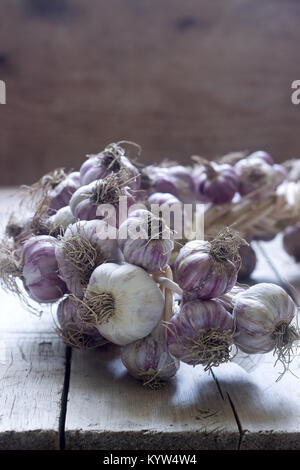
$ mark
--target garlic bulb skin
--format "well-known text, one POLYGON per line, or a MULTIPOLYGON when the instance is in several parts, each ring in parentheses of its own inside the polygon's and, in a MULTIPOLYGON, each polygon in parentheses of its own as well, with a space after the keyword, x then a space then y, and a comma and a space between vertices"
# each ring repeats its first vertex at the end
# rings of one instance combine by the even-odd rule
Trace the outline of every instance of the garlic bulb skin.
POLYGON ((53 215, 56 211, 69 204, 69 202, 73 194, 80 186, 80 172, 72 172, 62 181, 53 189, 49 192, 47 196, 49 199, 49 207, 48 214, 53 215))
POLYGON ((212 244, 211 242, 199 240, 195 240, 185 244, 181 249, 174 263, 174 276, 175 280, 184 291, 185 299, 190 300, 194 298, 205 299, 209 299, 219 297, 232 289, 236 282, 238 269, 235 259, 231 259, 229 255, 225 258, 220 259, 213 253, 212 244))
POLYGON ((106 225, 102 220, 92 220, 90 221, 80 221, 69 226, 66 230, 63 236, 56 245, 55 251, 59 272, 61 277, 66 283, 70 292, 81 298, 88 283, 91 275, 96 267, 105 262, 123 263, 124 258, 118 246, 116 239, 104 239, 103 234, 105 233, 106 225))
POLYGON ((91 306, 98 319, 95 325, 103 336, 113 343, 120 345, 125 345, 142 338, 148 335, 158 323, 162 317, 164 306, 164 297, 156 283, 153 280, 142 268, 126 263, 119 265, 112 263, 106 263, 96 268, 92 274, 84 298, 87 304, 91 306))
POLYGON ((255 158, 253 159, 259 158, 263 160, 270 165, 274 165, 274 161, 271 155, 267 152, 260 150, 259 150, 250 154, 247 158, 255 158))
POLYGON ((23 273, 24 283, 31 298, 38 302, 47 303, 56 301, 60 298, 67 292, 67 288, 65 282, 59 277, 57 261, 55 255, 55 248, 57 241, 54 237, 48 236, 35 236, 37 237, 32 237, 24 244, 23 251, 23 273))
POLYGON ((289 326, 296 314, 297 308, 294 302, 288 294, 279 286, 274 284, 261 283, 253 286, 235 297, 233 313, 236 321, 236 328, 234 340, 235 344, 244 352, 249 354, 266 353, 272 350, 276 347, 276 330, 283 324, 289 326))
POLYGON ((234 326, 234 318, 217 299, 204 301, 202 300, 195 300, 186 302, 181 305, 179 313, 177 313, 172 317, 167 326, 167 341, 169 352, 175 357, 183 362, 194 366, 200 364, 204 365, 208 368, 212 365, 217 365, 222 362, 229 360, 229 349, 233 342, 232 337, 234 326), (215 351, 217 346, 219 346, 219 351, 215 351))
POLYGON ((180 362, 169 353, 166 342, 166 333, 165 328, 161 322, 160 322, 148 336, 127 345, 122 348, 121 353, 121 360, 131 375, 137 379, 142 381, 146 384, 152 385, 152 382, 156 383, 161 380, 168 380, 176 374, 179 368, 180 362))
POLYGON ((127 220, 120 225, 118 233, 118 243, 126 262, 145 268, 150 273, 157 272, 163 270, 167 265, 174 247, 173 236, 172 232, 162 219, 155 218, 150 212, 148 218, 143 215, 139 217, 135 216, 129 216, 127 220), (139 238, 131 238, 130 230, 135 230, 136 227, 140 227, 139 238), (152 226, 153 234, 151 230, 152 226))

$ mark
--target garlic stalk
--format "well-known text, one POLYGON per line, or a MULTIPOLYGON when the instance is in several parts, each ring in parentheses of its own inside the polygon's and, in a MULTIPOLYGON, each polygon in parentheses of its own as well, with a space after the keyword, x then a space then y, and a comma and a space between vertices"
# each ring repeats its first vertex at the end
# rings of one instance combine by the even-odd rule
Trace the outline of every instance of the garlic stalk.
POLYGON ((96 326, 101 334, 110 341, 119 345, 125 345, 137 340, 145 337, 151 332, 161 319, 164 307, 164 298, 159 288, 152 278, 142 268, 126 263, 119 265, 112 263, 106 263, 96 268, 92 273, 84 298, 87 310, 87 317, 92 325, 96 326))

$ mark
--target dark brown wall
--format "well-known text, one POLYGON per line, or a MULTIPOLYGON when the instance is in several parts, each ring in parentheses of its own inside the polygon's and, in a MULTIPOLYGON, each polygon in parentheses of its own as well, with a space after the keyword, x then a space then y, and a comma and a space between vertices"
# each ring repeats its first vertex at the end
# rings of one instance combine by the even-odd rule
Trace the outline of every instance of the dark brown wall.
POLYGON ((231 150, 263 148, 272 151, 277 160, 300 154, 300 107, 291 104, 291 81, 300 78, 299 54, 300 34, 300 2, 292 0, 48 0, 0 0, 0 78, 7 83, 7 105, 0 105, 0 184, 10 184, 35 181, 41 174, 57 166, 78 167, 85 154, 100 150, 106 143, 120 139, 130 139, 142 144, 144 162, 167 157, 184 161, 191 153, 205 154, 211 157, 231 150))

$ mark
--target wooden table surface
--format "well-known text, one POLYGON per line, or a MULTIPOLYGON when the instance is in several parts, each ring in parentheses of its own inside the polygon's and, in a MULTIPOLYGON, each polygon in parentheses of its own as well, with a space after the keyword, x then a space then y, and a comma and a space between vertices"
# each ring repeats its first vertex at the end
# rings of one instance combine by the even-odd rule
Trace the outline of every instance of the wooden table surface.
MULTIPOLYGON (((276 382, 281 367, 273 367, 274 360, 272 355, 264 355, 256 369, 250 374, 233 362, 214 369, 212 374, 205 373, 201 366, 193 367, 182 364, 177 376, 158 392, 145 389, 136 381, 128 375, 120 360, 117 347, 111 346, 95 351, 79 351, 65 346, 55 333, 54 312, 47 311, 40 317, 27 312, 13 296, 1 291, 0 340, 0 449, 150 449, 154 450, 185 449, 300 449, 300 391, 299 384, 300 362, 296 357, 291 367, 292 373, 285 374, 281 381, 276 382)), ((299 303, 300 297, 300 269, 281 248, 281 240, 278 236, 273 242, 257 244, 258 264, 252 278, 253 283, 263 281, 279 283, 287 288, 299 303)), ((1 190, 0 197, 1 220, 3 221, 14 203, 11 190, 1 190)))

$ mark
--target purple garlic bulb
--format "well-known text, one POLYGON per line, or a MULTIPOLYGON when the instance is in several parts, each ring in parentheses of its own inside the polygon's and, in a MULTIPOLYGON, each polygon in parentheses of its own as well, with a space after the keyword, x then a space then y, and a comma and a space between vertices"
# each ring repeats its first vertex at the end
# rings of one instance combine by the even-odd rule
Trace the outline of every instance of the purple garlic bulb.
POLYGON ((300 262, 300 222, 299 222, 294 226, 286 228, 284 232, 283 233, 283 246, 286 252, 291 256, 295 258, 296 262, 300 262))
POLYGON ((265 197, 272 193, 286 178, 287 174, 284 168, 279 165, 271 165, 263 159, 259 157, 253 157, 249 156, 239 161, 235 164, 234 168, 239 177, 240 182, 239 185, 239 193, 243 196, 253 193, 256 199, 260 199, 265 197))
POLYGON ((232 289, 237 280, 237 275, 240 265, 239 246, 243 242, 238 235, 228 230, 220 234, 211 242, 200 240, 196 240, 186 243, 181 249, 174 263, 174 276, 175 280, 183 290, 185 300, 191 300, 196 298, 205 299, 209 299, 221 296, 232 289))
POLYGON ((235 300, 233 313, 236 323, 236 327, 234 339, 235 344, 244 352, 249 354, 266 353, 273 350, 283 364, 288 365, 290 358, 291 349, 300 338, 298 331, 291 324, 297 313, 297 308, 294 302, 288 294, 280 287, 274 284, 261 283, 253 286, 236 296, 235 300))
POLYGON ((122 183, 128 185, 131 189, 138 190, 140 187, 141 180, 139 171, 130 161, 125 155, 124 149, 117 144, 109 144, 104 151, 96 155, 91 155, 82 165, 80 169, 80 179, 81 185, 86 185, 96 180, 103 179, 112 173, 116 174, 122 183))
POLYGON ((37 237, 32 237, 24 244, 23 251, 23 275, 25 287, 32 298, 33 299, 38 302, 45 303, 53 302, 59 299, 67 292, 67 288, 65 282, 59 277, 58 268, 55 252, 55 248, 58 242, 54 237, 48 236, 35 236, 37 237))
POLYGON ((49 205, 48 214, 51 215, 55 214, 56 211, 68 205, 71 198, 73 194, 80 186, 80 176, 79 172, 72 172, 62 181, 53 189, 46 195, 49 200, 49 205))
POLYGON ((214 162, 208 162, 204 164, 204 168, 196 180, 196 185, 198 193, 198 198, 203 201, 210 202, 217 204, 224 204, 232 201, 235 194, 238 190, 239 183, 239 179, 233 167, 227 164, 218 164, 214 162))
POLYGON ((129 190, 129 188, 120 186, 117 178, 113 173, 104 179, 95 181, 85 186, 81 186, 73 195, 70 201, 70 207, 72 212, 75 217, 81 220, 88 220, 101 219, 105 216, 99 212, 99 208, 104 205, 110 205, 114 207, 116 213, 107 216, 107 222, 114 226, 118 226, 119 211, 118 210, 120 197, 127 197, 127 209, 135 202, 129 190))
POLYGON ((230 360, 230 353, 233 342, 234 318, 217 299, 207 301, 197 300, 190 301, 185 303, 181 306, 180 311, 173 316, 167 325, 167 341, 169 352, 175 357, 181 361, 194 366, 200 364, 204 366, 206 370, 230 360))
POLYGON ((154 217, 149 211, 148 216, 129 216, 127 220, 120 225, 118 233, 118 243, 126 262, 142 267, 151 273, 163 270, 167 265, 173 249, 174 248, 173 233, 165 223, 163 219, 154 217))
POLYGON ((96 327, 90 325, 85 319, 86 314, 84 304, 72 296, 68 296, 59 303, 57 310, 57 317, 60 335, 68 345, 82 349, 88 349, 102 346, 108 342, 99 332, 96 327))
POLYGON ((177 373, 180 364, 178 360, 173 357, 168 350, 166 339, 166 330, 161 321, 148 336, 127 345, 122 348, 121 353, 121 358, 123 363, 131 375, 137 379, 142 381, 144 385, 146 385, 152 388, 158 388, 166 381, 172 377, 177 373))
POLYGON ((180 228, 181 232, 179 233, 183 233, 184 222, 183 217, 182 204, 177 197, 169 193, 154 193, 148 197, 148 202, 151 211, 151 205, 159 206, 159 216, 163 218, 167 225, 173 230, 180 224, 179 230, 180 228))
POLYGON ((159 167, 152 165, 143 169, 143 173, 144 181, 147 177, 148 179, 147 189, 149 190, 149 194, 156 193, 169 193, 175 195, 182 203, 193 203, 196 199, 196 193, 195 184, 190 170, 183 166, 179 165, 167 167, 159 167))
POLYGON ((241 266, 238 272, 238 281, 240 281, 249 278, 249 277, 255 269, 257 260, 255 251, 254 250, 250 245, 242 245, 239 250, 239 254, 241 258, 241 266))
POLYGON ((83 297, 84 291, 89 282, 92 273, 96 267, 106 262, 110 262, 121 263, 124 259, 119 247, 116 239, 104 238, 106 228, 106 224, 100 220, 93 220, 89 221, 80 221, 69 226, 66 230, 64 235, 56 245, 55 250, 60 276, 66 283, 70 292, 79 297, 83 297))

